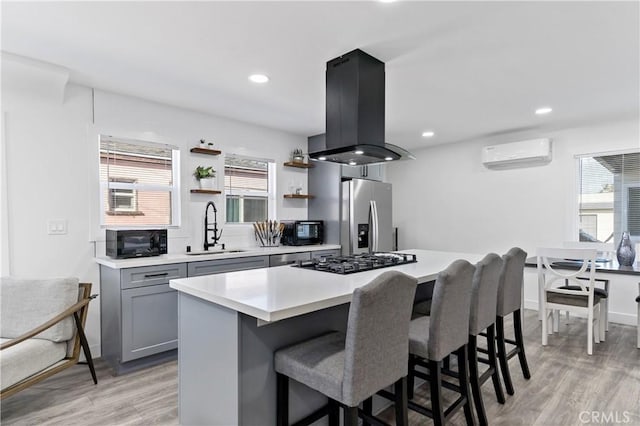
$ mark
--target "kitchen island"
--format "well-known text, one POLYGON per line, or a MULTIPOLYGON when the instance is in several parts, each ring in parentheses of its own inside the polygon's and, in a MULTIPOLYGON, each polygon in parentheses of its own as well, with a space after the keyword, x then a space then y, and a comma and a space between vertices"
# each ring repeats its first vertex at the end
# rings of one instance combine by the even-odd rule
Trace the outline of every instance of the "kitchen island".
MULTIPOLYGON (((385 270, 398 270, 416 278, 420 284, 433 281, 439 272, 456 259, 466 259, 474 264, 484 256, 476 254, 419 250, 405 250, 417 256, 418 262, 394 267, 343 275, 285 266, 170 280, 170 286, 179 291, 178 304, 179 330, 179 416, 181 425, 275 425, 275 373, 273 369, 273 352, 279 348, 331 330, 345 330, 350 299, 354 290, 368 283, 385 270)), ((324 404, 326 400, 323 396, 293 381, 290 388, 290 419, 295 421, 324 404)))

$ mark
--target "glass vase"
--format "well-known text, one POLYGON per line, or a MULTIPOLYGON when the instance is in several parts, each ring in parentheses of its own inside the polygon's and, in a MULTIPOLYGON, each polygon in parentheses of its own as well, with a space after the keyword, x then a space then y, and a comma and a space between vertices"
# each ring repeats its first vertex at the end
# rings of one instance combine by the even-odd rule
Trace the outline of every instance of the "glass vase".
POLYGON ((616 251, 616 254, 618 262, 621 266, 633 266, 635 259, 635 250, 630 238, 629 232, 624 231, 622 237, 622 238, 616 251))

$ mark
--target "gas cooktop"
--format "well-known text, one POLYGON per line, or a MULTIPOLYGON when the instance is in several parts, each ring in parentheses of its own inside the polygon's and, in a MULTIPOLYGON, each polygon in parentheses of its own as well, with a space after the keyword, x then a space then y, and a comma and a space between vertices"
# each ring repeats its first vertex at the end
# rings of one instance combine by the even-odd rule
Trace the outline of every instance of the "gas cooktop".
POLYGON ((316 259, 309 261, 299 261, 291 266, 301 268, 340 274, 348 274, 382 268, 417 262, 416 255, 412 254, 385 252, 380 252, 369 254, 360 254, 345 256, 322 256, 316 259))

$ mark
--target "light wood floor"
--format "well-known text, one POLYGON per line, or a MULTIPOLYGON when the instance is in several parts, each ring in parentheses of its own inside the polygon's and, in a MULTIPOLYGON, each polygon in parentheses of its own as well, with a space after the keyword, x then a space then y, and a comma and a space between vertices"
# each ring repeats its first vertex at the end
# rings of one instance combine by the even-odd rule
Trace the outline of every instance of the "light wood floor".
MULTIPOLYGON (((510 366, 516 392, 502 406, 496 402, 490 380, 482 388, 490 425, 560 425, 613 424, 640 425, 640 349, 636 349, 636 327, 611 324, 606 341, 594 346, 594 356, 586 355, 586 320, 572 318, 568 326, 561 323, 560 334, 550 335, 548 347, 542 347, 540 343, 540 324, 534 311, 526 311, 524 331, 527 355, 532 375, 530 380, 523 379, 517 359, 511 359, 510 366)), ((7 425, 177 425, 177 363, 173 362, 124 376, 112 377, 104 362, 96 361, 99 385, 93 385, 86 365, 78 365, 33 387, 6 399, 1 402, 1 424, 7 425)), ((410 411, 410 424, 432 424, 431 420, 410 411)), ((454 425, 465 425, 464 417, 460 411, 450 422, 454 425)), ((428 398, 428 391, 418 390, 418 398, 428 398)), ((393 424, 391 409, 382 414, 393 424)))

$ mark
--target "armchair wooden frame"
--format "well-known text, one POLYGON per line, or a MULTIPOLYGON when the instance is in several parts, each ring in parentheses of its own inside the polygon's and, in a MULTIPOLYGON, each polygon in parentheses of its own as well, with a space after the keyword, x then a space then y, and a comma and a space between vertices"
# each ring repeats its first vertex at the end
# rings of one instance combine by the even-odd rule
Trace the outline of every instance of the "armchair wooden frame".
POLYGON ((72 354, 50 367, 6 388, 0 392, 0 400, 8 397, 59 372, 68 368, 78 363, 81 347, 83 351, 93 379, 94 383, 97 384, 97 379, 93 362, 89 346, 84 331, 84 326, 86 322, 89 302, 97 296, 91 294, 91 283, 80 283, 79 301, 67 309, 41 325, 14 339, 12 339, 0 345, 0 352, 17 344, 34 337, 58 323, 69 316, 73 316, 76 327, 72 354))

